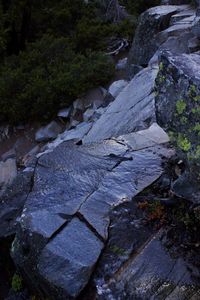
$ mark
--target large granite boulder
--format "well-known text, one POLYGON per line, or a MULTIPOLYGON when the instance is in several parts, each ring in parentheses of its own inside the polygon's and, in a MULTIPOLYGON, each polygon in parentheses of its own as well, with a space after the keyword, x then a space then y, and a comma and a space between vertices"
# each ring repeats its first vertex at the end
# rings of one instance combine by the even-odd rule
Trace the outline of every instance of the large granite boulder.
POLYGON ((169 5, 164 6, 158 6, 150 9, 143 13, 140 18, 138 27, 137 28, 131 49, 129 54, 128 61, 128 66, 135 65, 139 65, 146 66, 151 58, 154 54, 158 48, 161 43, 162 42, 158 43, 157 35, 162 31, 163 31, 169 27, 170 23, 171 16, 181 11, 188 9, 188 6, 185 5, 181 6, 169 5))
POLYGON ((39 158, 35 172, 33 188, 28 197, 22 213, 17 234, 12 249, 12 255, 17 266, 30 286, 41 296, 53 299, 71 299, 77 297, 85 287, 90 279, 95 266, 109 237, 108 233, 110 221, 110 211, 122 203, 130 201, 136 195, 159 178, 163 172, 163 161, 172 154, 171 150, 159 145, 168 142, 168 137, 165 133, 157 124, 153 124, 150 128, 144 131, 101 142, 87 145, 77 145, 72 141, 65 142, 58 146, 50 153, 45 154, 39 158))
POLYGON ((191 0, 162 0, 161 3, 163 5, 167 5, 165 4, 171 5, 175 5, 190 4, 191 2, 191 0))
POLYGON ((184 54, 175 56, 165 52, 160 59, 160 66, 158 75, 156 81, 157 92, 156 103, 157 118, 160 125, 168 130, 171 136, 172 140, 185 155, 186 161, 188 166, 184 174, 183 173, 174 185, 174 191, 179 195, 190 199, 195 202, 200 202, 200 179, 199 175, 200 169, 200 98, 200 54, 184 54))

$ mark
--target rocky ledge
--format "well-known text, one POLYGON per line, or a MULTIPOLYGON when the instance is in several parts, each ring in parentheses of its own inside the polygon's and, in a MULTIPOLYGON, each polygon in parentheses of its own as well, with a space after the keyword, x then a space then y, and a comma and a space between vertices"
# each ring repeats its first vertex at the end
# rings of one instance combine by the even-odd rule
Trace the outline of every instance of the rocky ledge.
POLYGON ((29 288, 42 299, 111 299, 117 300, 132 299, 181 299, 196 300, 200 298, 200 274, 199 209, 200 196, 199 187, 199 132, 200 62, 198 28, 198 17, 194 8, 187 4, 175 1, 174 5, 163 5, 149 10, 142 15, 128 60, 128 69, 131 80, 123 86, 122 90, 108 106, 103 105, 98 108, 102 112, 97 116, 88 111, 83 122, 59 135, 54 141, 47 144, 43 150, 11 183, 7 182, 1 193, 1 236, 10 235, 16 232, 11 253, 18 270, 29 288), (144 67, 137 75, 132 73, 133 68, 139 70, 144 67))

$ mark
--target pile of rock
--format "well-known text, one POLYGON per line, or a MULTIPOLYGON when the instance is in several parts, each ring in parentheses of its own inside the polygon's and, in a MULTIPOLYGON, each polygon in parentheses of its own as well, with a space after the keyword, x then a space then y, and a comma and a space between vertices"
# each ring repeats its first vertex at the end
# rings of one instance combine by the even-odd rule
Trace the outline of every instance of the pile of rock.
MULTIPOLYGON (((182 244, 170 254, 167 244, 168 238, 174 230, 171 225, 161 223, 161 230, 156 230, 144 225, 143 212, 139 211, 136 196, 154 183, 167 189, 167 198, 161 199, 169 206, 177 193, 180 203, 183 197, 189 198, 196 204, 200 202, 199 187, 199 132, 200 62, 198 50, 198 21, 195 9, 181 1, 168 1, 169 5, 164 5, 148 10, 141 17, 128 61, 129 66, 143 69, 128 82, 120 81, 111 85, 108 92, 116 98, 111 102, 103 94, 101 103, 88 102, 88 99, 75 101, 73 107, 59 112, 58 117, 69 121, 68 129, 61 133, 60 127, 54 123, 40 130, 40 137, 46 131, 49 140, 53 140, 43 148, 44 152, 39 154, 34 164, 24 170, 21 175, 23 185, 19 188, 25 192, 21 194, 15 179, 5 195, 2 203, 13 203, 11 218, 6 217, 9 213, 3 215, 4 227, 9 223, 9 232, 15 232, 14 206, 17 200, 24 204, 12 250, 12 256, 17 267, 32 290, 42 297, 61 300, 66 299, 84 298, 83 291, 87 292, 88 283, 92 282, 95 287, 95 299, 103 300, 114 299, 163 299, 197 300, 200 298, 199 269, 189 260, 183 256, 182 244), (183 167, 168 174, 165 167, 168 160, 173 157, 175 151, 169 144, 168 133, 181 153, 178 157, 178 165, 183 167), (52 134, 52 127, 56 134, 52 134)), ((189 245, 198 251, 200 243, 192 240, 189 245)), ((188 218, 182 222, 189 227, 188 218)), ((162 213, 159 209, 158 213, 160 218, 162 213)))

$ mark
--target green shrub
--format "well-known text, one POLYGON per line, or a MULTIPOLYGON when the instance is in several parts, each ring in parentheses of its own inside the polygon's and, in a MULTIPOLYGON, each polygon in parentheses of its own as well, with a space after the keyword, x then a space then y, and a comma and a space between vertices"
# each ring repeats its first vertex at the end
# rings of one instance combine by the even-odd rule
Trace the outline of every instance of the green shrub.
POLYGON ((16 273, 13 275, 12 282, 12 288, 14 292, 19 292, 22 288, 22 277, 16 273))
POLYGON ((89 52, 84 55, 75 53, 67 38, 55 38, 52 36, 46 35, 35 43, 29 45, 27 51, 23 51, 17 56, 10 57, 0 69, 0 103, 1 117, 14 123, 21 122, 33 119, 42 118, 46 119, 52 117, 56 112, 60 105, 68 105, 77 97, 84 94, 87 90, 94 86, 105 84, 112 76, 114 71, 114 67, 107 57, 100 53, 89 52))

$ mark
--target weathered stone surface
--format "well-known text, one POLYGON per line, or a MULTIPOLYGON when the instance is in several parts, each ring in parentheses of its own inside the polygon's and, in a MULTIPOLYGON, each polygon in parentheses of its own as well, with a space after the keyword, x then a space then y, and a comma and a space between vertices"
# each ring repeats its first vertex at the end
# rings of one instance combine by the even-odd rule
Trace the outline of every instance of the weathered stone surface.
POLYGON ((65 141, 73 140, 80 141, 88 132, 91 128, 93 123, 83 122, 82 123, 77 125, 76 128, 69 130, 64 131, 62 134, 58 135, 58 137, 53 141, 48 143, 45 148, 45 152, 44 150, 43 152, 38 154, 37 157, 39 157, 45 153, 51 152, 54 149, 59 145, 65 141))
POLYGON ((99 187, 81 206, 79 211, 104 239, 107 239, 108 235, 109 217, 109 211, 111 211, 112 207, 116 206, 125 201, 131 201, 132 197, 140 193, 143 189, 152 184, 155 180, 159 178, 162 173, 161 162, 159 155, 162 151, 159 153, 159 148, 151 148, 153 149, 143 150, 136 152, 130 151, 124 161, 111 172, 108 173, 102 181, 99 187))
POLYGON ((147 65, 149 61, 159 47, 157 36, 159 32, 164 30, 168 28, 169 26, 171 16, 182 10, 187 9, 187 6, 165 5, 167 6, 158 6, 150 9, 145 12, 141 15, 138 28, 137 28, 132 47, 129 54, 128 63, 129 65, 133 64, 140 65, 147 65))
POLYGON ((91 120, 94 114, 95 110, 93 108, 89 108, 84 112, 83 116, 83 120, 86 122, 91 120))
POLYGON ((72 107, 66 107, 68 108, 64 108, 59 111, 57 115, 58 117, 65 118, 65 119, 70 117, 71 111, 72 111, 72 107))
POLYGON ((185 18, 195 16, 196 11, 195 10, 193 7, 187 6, 189 7, 184 10, 180 12, 179 12, 171 17, 170 24, 170 26, 175 24, 179 21, 185 19, 185 18))
POLYGON ((116 66, 116 70, 124 70, 126 67, 127 62, 128 58, 126 57, 127 58, 120 59, 117 64, 116 66))
POLYGON ((35 139, 38 142, 44 142, 55 139, 62 130, 61 126, 58 123, 54 121, 51 122, 51 123, 46 126, 41 128, 36 132, 35 139))
MULTIPOLYGON (((41 291, 37 284, 49 295, 54 299, 62 299, 77 296, 87 284, 94 266, 97 261, 103 247, 102 240, 106 240, 108 236, 109 214, 111 210, 122 202, 131 201, 132 197, 159 178, 163 171, 163 159, 170 155, 170 151, 158 145, 144 150, 135 151, 131 149, 131 145, 126 137, 127 143, 113 140, 109 140, 99 143, 77 146, 71 141, 63 143, 52 152, 44 155, 39 159, 35 173, 33 190, 29 195, 21 217, 19 230, 13 246, 13 256, 18 267, 22 270, 29 282, 33 282, 34 287, 40 294, 41 291)), ((149 134, 154 139, 155 133, 151 126, 149 134)), ((156 145, 164 141, 157 138, 156 145)), ((141 149, 145 144, 146 143, 141 143, 141 149)))
POLYGON ((0 141, 1 141, 8 139, 10 136, 10 126, 8 125, 4 125, 0 126, 0 141))
POLYGON ((189 0, 162 0, 161 3, 163 5, 167 5, 165 4, 172 5, 180 5, 185 4, 189 4, 192 2, 189 0))
POLYGON ((198 202, 200 201, 200 185, 199 176, 200 154, 200 141, 199 137, 200 127, 199 119, 200 101, 200 71, 199 67, 200 63, 200 56, 197 54, 184 54, 175 56, 167 53, 161 57, 160 66, 160 71, 156 80, 157 86, 156 108, 157 112, 157 117, 159 124, 170 132, 172 139, 177 145, 178 148, 184 152, 187 158, 188 170, 188 174, 180 178, 174 186, 174 188, 179 195, 198 202))
MULTIPOLYGON (((192 200, 198 202, 200 193, 198 177, 199 167, 199 99, 200 91, 199 54, 189 55, 176 55, 183 53, 189 53, 198 49, 198 39, 191 30, 194 25, 194 11, 188 6, 167 6, 154 8, 143 14, 136 36, 137 45, 133 46, 132 53, 136 62, 136 69, 146 65, 156 50, 157 51, 149 66, 134 77, 131 81, 108 107, 108 95, 99 89, 75 102, 70 124, 77 127, 59 135, 57 139, 47 145, 45 153, 39 154, 33 185, 24 195, 27 200, 20 219, 17 233, 12 250, 12 255, 17 266, 32 288, 42 297, 59 300, 76 298, 88 284, 96 264, 100 261, 95 280, 102 271, 106 284, 97 283, 98 293, 96 299, 139 300, 160 299, 164 300, 185 299, 197 300, 200 296, 200 290, 190 272, 190 267, 199 277, 199 272, 183 260, 182 256, 174 257, 164 247, 162 231, 152 238, 153 228, 147 227, 141 218, 142 212, 133 198, 159 178, 164 173, 164 163, 174 152, 162 145, 169 141, 168 135, 155 122, 155 98, 154 91, 156 75, 157 92, 156 105, 159 124, 172 132, 179 146, 189 159, 187 163, 189 167, 184 173, 177 173, 179 178, 172 186, 172 190, 180 196, 192 196, 192 200), (161 56, 158 75, 156 66, 162 50, 169 50, 174 53, 161 56), (131 209, 126 206, 116 214, 117 208, 130 203, 131 209), (118 221, 117 225, 112 222, 114 213, 118 221), (88 121, 76 126, 83 118, 88 121), (126 238, 121 237, 125 230, 130 231, 125 233, 126 238), (95 96, 100 92, 100 98, 95 96)), ((167 176, 166 183, 168 191, 171 187, 171 177, 167 176)), ((5 236, 5 227, 9 223, 6 216, 3 229, 5 236)), ((168 4, 174 2, 183 3, 183 1, 168 1, 168 4)), ((165 191, 164 197, 173 194, 165 191)))
POLYGON ((11 184, 6 185, 0 192, 0 238, 5 237, 11 235, 15 233, 16 227, 16 223, 17 217, 19 217, 23 208, 23 207, 31 188, 31 181, 33 174, 33 169, 29 169, 19 173, 13 180, 11 184))
POLYGON ((0 162, 0 188, 4 187, 2 186, 5 185, 10 184, 15 177, 16 177, 17 173, 16 160, 12 158, 10 158, 5 161, 6 162, 0 162))
POLYGON ((87 282, 88 282, 94 267, 98 259, 104 245, 90 230, 87 226, 77 218, 74 218, 62 232, 57 235, 54 239, 50 241, 42 251, 38 264, 38 269, 40 276, 49 282, 51 282, 52 288, 60 289, 57 299, 64 299, 67 294, 72 297, 77 296, 84 287, 87 282))
POLYGON ((162 232, 160 232, 146 245, 145 245, 140 254, 133 258, 126 267, 127 268, 122 269, 110 285, 104 287, 101 291, 101 295, 99 295, 98 299, 117 299, 121 300, 126 299, 128 300, 137 299, 147 300, 152 299, 165 299, 169 300, 176 299, 182 300, 187 299, 191 299, 195 300, 199 299, 200 294, 200 290, 199 286, 195 284, 195 280, 191 276, 188 266, 181 257, 173 257, 167 250, 162 243, 162 232))
POLYGON ((154 95, 153 91, 154 87, 154 82, 157 72, 157 68, 147 68, 135 76, 132 80, 126 87, 118 96, 114 102, 109 105, 106 111, 94 125, 86 136, 83 140, 84 143, 88 143, 114 137, 142 129, 147 127, 155 121, 154 110, 154 95))
POLYGON ((159 144, 163 144, 169 142, 169 138, 165 131, 155 123, 153 123, 148 129, 132 133, 125 135, 117 137, 117 141, 124 143, 130 147, 134 150, 138 150, 143 149, 154 146, 159 144))
POLYGON ((166 29, 160 32, 157 36, 157 45, 160 45, 168 39, 169 37, 174 36, 178 37, 182 34, 191 33, 193 26, 193 22, 195 18, 195 14, 187 18, 181 19, 183 20, 178 21, 173 25, 166 29))
POLYGON ((10 149, 10 150, 4 153, 1 157, 3 161, 6 161, 8 159, 13 158, 11 159, 16 158, 16 153, 15 149, 10 149))
POLYGON ((127 86, 128 82, 124 80, 120 80, 113 82, 109 88, 109 92, 115 99, 123 89, 127 86))

